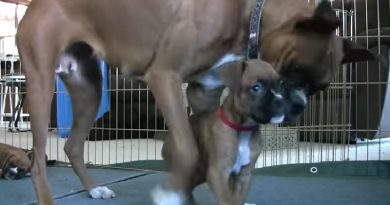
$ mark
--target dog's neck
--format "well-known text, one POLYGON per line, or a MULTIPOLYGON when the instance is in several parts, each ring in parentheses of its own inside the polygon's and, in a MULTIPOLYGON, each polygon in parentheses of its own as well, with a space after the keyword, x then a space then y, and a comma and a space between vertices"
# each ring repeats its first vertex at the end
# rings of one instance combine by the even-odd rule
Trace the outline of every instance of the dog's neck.
POLYGON ((257 129, 258 127, 258 123, 257 123, 252 119, 246 116, 243 113, 239 108, 238 110, 238 103, 234 95, 230 94, 229 94, 222 106, 219 108, 218 113, 220 119, 222 123, 235 130, 238 132, 244 132, 253 131, 257 129))

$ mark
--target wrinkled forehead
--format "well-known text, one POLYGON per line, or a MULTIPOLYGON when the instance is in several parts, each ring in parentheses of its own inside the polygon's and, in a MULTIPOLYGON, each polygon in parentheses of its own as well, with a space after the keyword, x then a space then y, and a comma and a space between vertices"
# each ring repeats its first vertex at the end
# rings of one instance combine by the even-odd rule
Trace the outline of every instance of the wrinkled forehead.
POLYGON ((327 72, 329 72, 332 66, 331 61, 331 49, 330 45, 331 39, 315 35, 308 37, 299 36, 298 34, 284 34, 291 36, 279 39, 282 42, 278 42, 278 38, 275 39, 277 43, 271 44, 267 44, 268 47, 264 49, 264 59, 275 64, 275 70, 283 77, 292 79, 296 81, 300 81, 309 79, 320 78, 327 76, 327 72))

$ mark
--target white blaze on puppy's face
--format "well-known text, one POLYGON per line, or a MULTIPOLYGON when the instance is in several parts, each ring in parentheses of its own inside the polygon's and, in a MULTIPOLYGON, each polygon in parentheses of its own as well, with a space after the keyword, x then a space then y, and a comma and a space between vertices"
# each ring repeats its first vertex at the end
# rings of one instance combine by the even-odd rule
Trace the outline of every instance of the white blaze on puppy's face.
MULTIPOLYGON (((270 122, 273 124, 278 124, 283 122, 285 117, 285 115, 283 114, 279 115, 277 115, 273 117, 272 117, 270 122)), ((279 93, 277 92, 273 89, 271 89, 271 92, 276 99, 278 100, 282 100, 283 98, 283 96, 279 93)))

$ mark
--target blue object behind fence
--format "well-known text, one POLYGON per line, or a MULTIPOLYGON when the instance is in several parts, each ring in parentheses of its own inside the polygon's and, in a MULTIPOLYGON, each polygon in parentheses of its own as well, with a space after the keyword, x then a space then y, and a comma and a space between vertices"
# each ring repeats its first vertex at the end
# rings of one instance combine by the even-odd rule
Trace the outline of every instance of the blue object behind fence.
MULTIPOLYGON (((57 122, 58 134, 62 137, 68 137, 69 135, 73 117, 72 114, 71 100, 67 92, 63 83, 57 75, 56 83, 57 85, 57 122)), ((102 98, 101 102, 96 118, 97 119, 103 116, 107 112, 109 111, 110 107, 109 95, 108 88, 108 70, 107 65, 102 60, 100 64, 100 68, 102 75, 103 79, 102 86, 103 86, 102 93, 102 98)))

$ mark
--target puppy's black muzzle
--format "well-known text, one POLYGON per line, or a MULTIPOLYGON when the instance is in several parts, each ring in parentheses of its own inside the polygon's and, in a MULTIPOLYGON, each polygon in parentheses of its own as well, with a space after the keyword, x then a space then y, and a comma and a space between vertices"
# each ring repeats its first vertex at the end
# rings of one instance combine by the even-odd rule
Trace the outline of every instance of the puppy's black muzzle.
POLYGON ((21 169, 15 166, 11 166, 5 170, 4 178, 10 180, 17 180, 23 178, 28 175, 28 171, 21 169))

